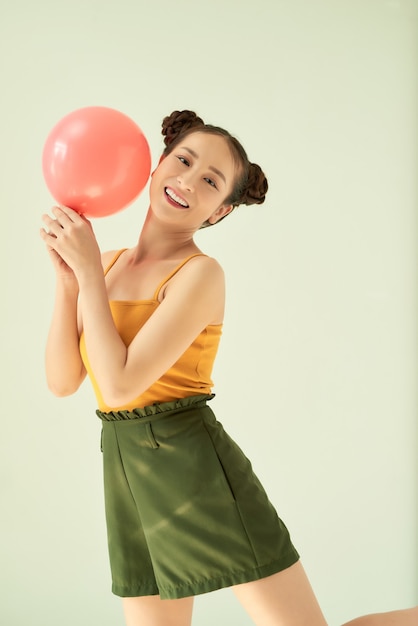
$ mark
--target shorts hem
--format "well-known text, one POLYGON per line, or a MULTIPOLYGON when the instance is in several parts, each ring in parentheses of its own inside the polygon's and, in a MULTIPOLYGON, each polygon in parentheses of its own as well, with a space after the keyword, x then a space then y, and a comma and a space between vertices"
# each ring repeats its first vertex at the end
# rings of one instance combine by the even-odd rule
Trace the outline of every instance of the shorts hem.
POLYGON ((112 585, 112 592, 121 597, 135 597, 147 595, 159 595, 161 599, 176 599, 199 595, 245 583, 253 582, 277 573, 284 570, 298 562, 300 557, 296 550, 293 550, 285 556, 268 564, 248 570, 233 572, 217 577, 201 581, 192 582, 169 587, 160 587, 157 590, 153 585, 152 587, 140 586, 129 588, 112 585))
POLYGON ((143 585, 130 586, 118 585, 113 582, 111 590, 113 594, 119 597, 137 597, 159 595, 160 593, 159 589, 154 585, 145 584, 143 585))

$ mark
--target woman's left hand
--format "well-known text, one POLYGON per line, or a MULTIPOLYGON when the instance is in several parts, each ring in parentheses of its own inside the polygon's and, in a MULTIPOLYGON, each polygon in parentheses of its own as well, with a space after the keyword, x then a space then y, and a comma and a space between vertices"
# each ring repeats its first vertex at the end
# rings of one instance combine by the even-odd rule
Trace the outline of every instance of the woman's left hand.
POLYGON ((50 249, 53 249, 73 271, 79 281, 85 272, 89 272, 94 268, 101 268, 101 260, 100 251, 90 221, 70 208, 54 206, 52 210, 54 217, 46 214, 42 216, 42 220, 47 227, 41 230, 41 237, 50 249))

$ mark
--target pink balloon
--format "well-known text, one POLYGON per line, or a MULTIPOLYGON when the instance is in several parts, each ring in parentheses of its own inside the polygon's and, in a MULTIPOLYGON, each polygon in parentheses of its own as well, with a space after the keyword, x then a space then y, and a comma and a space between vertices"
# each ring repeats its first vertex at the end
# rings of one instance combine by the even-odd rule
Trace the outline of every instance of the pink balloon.
POLYGON ((65 116, 52 128, 44 146, 42 158, 43 175, 48 188, 54 198, 58 203, 69 207, 89 217, 102 217, 118 212, 134 201, 144 188, 150 176, 151 160, 149 145, 143 133, 136 123, 123 113, 107 107, 93 106, 76 110, 65 116))

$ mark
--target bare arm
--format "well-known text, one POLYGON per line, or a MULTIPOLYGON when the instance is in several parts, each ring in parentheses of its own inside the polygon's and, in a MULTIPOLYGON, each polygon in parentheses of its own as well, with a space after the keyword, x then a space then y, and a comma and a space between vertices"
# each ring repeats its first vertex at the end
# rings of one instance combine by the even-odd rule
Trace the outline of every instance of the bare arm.
POLYGON ((56 290, 54 307, 46 344, 45 359, 45 370, 48 387, 54 395, 65 396, 74 393, 79 387, 86 375, 79 350, 79 336, 77 316, 79 287, 76 277, 72 269, 63 259, 53 246, 55 237, 51 231, 47 232, 41 228, 41 237, 45 241, 47 249, 56 273, 56 290))
POLYGON ((224 298, 224 278, 223 271, 215 260, 198 256, 189 262, 171 281, 163 301, 132 341, 126 348, 115 328, 107 300, 107 295, 101 283, 91 277, 80 280, 80 305, 82 310, 85 340, 91 366, 106 403, 110 406, 121 406, 142 393, 168 370, 186 350, 203 329, 215 319, 222 315, 224 298))
POLYGON ((106 403, 110 406, 120 406, 138 396, 166 372, 185 351, 204 328, 215 320, 222 319, 224 298, 224 278, 223 271, 215 260, 204 257, 193 258, 170 282, 164 300, 127 348, 119 335, 112 318, 98 246, 88 222, 72 211, 55 209, 54 213, 59 219, 61 225, 45 215, 45 220, 52 234, 44 233, 43 237, 73 271, 79 287, 79 305, 82 313, 83 329, 89 361, 106 403))
POLYGON ((64 281, 57 280, 55 303, 52 318, 48 335, 45 354, 45 366, 47 383, 51 392, 58 396, 65 396, 74 393, 79 387, 85 377, 86 373, 79 351, 79 336, 77 324, 77 313, 78 285, 68 284, 64 281))

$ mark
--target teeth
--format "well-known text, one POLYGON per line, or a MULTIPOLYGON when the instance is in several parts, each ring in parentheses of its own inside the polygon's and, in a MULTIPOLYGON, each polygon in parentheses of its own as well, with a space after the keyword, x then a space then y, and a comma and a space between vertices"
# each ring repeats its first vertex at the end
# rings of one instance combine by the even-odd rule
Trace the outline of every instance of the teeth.
POLYGON ((167 188, 166 187, 165 191, 167 195, 177 203, 184 207, 188 207, 189 205, 181 198, 174 193, 171 189, 167 188))

